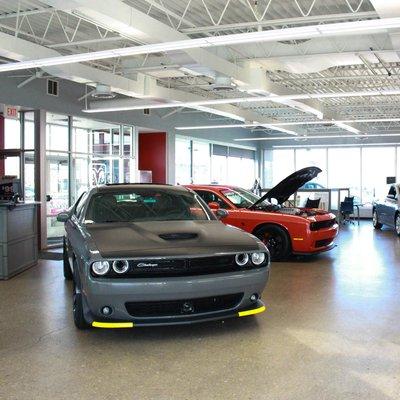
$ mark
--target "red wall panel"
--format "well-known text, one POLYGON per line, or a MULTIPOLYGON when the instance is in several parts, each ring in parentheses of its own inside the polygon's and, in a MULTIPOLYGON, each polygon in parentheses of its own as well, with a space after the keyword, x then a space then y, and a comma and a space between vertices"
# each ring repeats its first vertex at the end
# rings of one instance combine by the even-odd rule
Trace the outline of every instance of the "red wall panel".
POLYGON ((153 183, 166 184, 166 156, 167 146, 166 133, 164 132, 154 132, 150 133, 139 133, 138 166, 140 170, 152 170, 152 179, 153 183))
MULTIPOLYGON (((5 143, 4 142, 4 118, 1 114, 0 116, 0 150, 5 148, 4 147, 5 143)), ((4 174, 4 160, 2 159, 0 159, 0 179, 4 174)))

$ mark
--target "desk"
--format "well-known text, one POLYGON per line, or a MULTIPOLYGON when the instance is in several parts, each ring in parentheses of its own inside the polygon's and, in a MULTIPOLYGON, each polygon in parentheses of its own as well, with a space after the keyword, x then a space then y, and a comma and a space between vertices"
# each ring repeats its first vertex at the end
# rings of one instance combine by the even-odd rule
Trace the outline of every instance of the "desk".
POLYGON ((7 279, 36 264, 38 260, 38 244, 37 221, 37 207, 40 203, 37 202, 21 203, 0 202, 0 279, 7 279))

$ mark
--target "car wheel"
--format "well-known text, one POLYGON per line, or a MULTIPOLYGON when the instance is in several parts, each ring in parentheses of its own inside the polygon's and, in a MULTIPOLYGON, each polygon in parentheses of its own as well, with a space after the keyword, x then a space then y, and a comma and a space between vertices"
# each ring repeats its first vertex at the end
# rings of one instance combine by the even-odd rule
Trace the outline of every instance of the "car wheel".
POLYGON ((88 329, 90 326, 86 321, 84 317, 83 308, 83 303, 82 294, 77 292, 74 284, 73 301, 73 314, 75 326, 79 329, 82 330, 88 329))
POLYGON ((273 225, 263 227, 255 232, 255 236, 257 236, 266 246, 270 252, 270 256, 272 261, 281 261, 287 258, 290 254, 290 240, 286 231, 282 228, 278 226, 271 226, 273 225))
POLYGON ((372 221, 373 223, 373 227, 376 229, 381 229, 383 224, 379 223, 378 219, 378 215, 376 210, 374 210, 373 213, 373 217, 372 221))
POLYGON ((395 229, 398 236, 400 236, 400 213, 398 213, 396 214, 395 223, 395 229))
POLYGON ((63 240, 63 274, 65 279, 67 280, 71 280, 73 279, 73 275, 71 269, 69 261, 65 237, 63 240))

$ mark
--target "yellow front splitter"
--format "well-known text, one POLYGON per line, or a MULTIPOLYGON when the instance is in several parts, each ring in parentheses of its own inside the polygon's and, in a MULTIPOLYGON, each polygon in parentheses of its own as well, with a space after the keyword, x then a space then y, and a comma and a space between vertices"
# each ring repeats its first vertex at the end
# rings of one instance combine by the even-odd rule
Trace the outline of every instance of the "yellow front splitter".
POLYGON ((253 315, 261 313, 265 311, 266 309, 266 307, 264 305, 257 308, 250 310, 242 311, 238 312, 238 316, 241 317, 253 315))
POLYGON ((110 322, 101 322, 93 321, 92 323, 92 327, 109 329, 118 328, 132 328, 134 327, 134 323, 132 322, 114 322, 116 323, 110 322))

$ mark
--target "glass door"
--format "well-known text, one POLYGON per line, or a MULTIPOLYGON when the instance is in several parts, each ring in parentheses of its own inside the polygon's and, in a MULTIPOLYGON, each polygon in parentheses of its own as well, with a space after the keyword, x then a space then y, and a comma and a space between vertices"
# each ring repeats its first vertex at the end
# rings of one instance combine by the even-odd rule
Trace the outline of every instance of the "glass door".
POLYGON ((69 195, 68 184, 69 180, 68 176, 68 155, 60 153, 48 153, 47 156, 46 170, 47 174, 46 185, 47 201, 46 205, 47 215, 47 245, 56 245, 61 243, 63 235, 64 229, 63 223, 58 222, 56 218, 58 213, 65 210, 69 207, 69 195))

